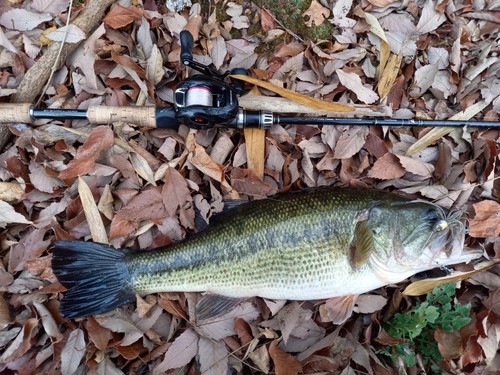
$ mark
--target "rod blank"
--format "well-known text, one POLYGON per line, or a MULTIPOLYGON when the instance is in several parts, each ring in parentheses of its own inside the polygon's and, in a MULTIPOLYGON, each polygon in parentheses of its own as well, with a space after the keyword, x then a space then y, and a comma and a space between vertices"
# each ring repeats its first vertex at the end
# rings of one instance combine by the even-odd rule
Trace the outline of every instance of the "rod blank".
MULTIPOLYGON (((163 127, 170 128, 176 128, 181 124, 176 118, 174 108, 158 108, 151 106, 146 107, 92 106, 87 110, 57 109, 37 109, 28 104, 12 104, 0 104, 0 123, 26 123, 30 124, 37 119, 86 119, 93 124, 109 124, 115 122, 124 122, 147 128, 163 127)), ((453 120, 427 120, 405 119, 357 118, 309 117, 277 115, 264 111, 269 114, 270 121, 259 120, 255 121, 249 121, 243 124, 238 123, 237 127, 261 127, 266 128, 273 124, 296 125, 354 125, 367 126, 376 125, 396 127, 406 126, 461 127, 466 126, 496 128, 500 127, 500 122, 496 121, 453 120)), ((253 118, 251 114, 262 111, 243 111, 242 112, 253 118)))

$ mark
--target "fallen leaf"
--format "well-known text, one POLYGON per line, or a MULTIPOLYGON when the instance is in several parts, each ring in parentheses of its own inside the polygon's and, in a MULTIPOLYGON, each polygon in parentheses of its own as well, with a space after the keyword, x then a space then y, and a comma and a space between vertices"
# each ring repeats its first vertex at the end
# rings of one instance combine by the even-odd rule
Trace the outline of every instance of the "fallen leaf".
POLYGON ((111 9, 103 20, 105 25, 113 29, 118 29, 126 26, 130 24, 135 21, 140 21, 143 16, 143 10, 135 6, 125 7, 118 3, 111 8, 111 9))
POLYGON ((231 185, 238 193, 245 194, 253 196, 264 196, 272 191, 272 186, 261 180, 253 171, 249 169, 237 168, 233 168, 231 175, 231 185))
POLYGON ((335 146, 334 153, 334 159, 346 159, 350 158, 360 150, 363 146, 369 133, 369 128, 362 126, 353 126, 348 128, 343 131, 335 146))
POLYGON ((500 263, 500 261, 490 261, 482 262, 476 265, 474 270, 466 272, 455 271, 450 275, 442 277, 419 280, 412 283, 404 290, 403 294, 409 296, 417 296, 425 294, 430 292, 435 288, 433 287, 439 286, 445 283, 461 281, 466 279, 478 273, 482 272, 495 266, 500 263))
POLYGON ((56 343, 62 340, 64 336, 60 331, 58 326, 54 318, 51 313, 44 305, 34 301, 33 305, 37 311, 39 318, 41 318, 42 324, 46 333, 53 338, 56 343))
POLYGON ((13 323, 9 307, 9 305, 2 294, 0 294, 0 330, 3 330, 13 323))
POLYGON ((370 88, 366 87, 362 84, 361 79, 356 73, 347 73, 340 69, 337 69, 336 72, 338 76, 340 81, 345 87, 354 92, 359 100, 366 104, 370 104, 373 103, 379 99, 379 96, 370 88))
POLYGON ((391 180, 401 178, 405 173, 405 169, 401 165, 397 156, 393 154, 388 152, 381 157, 377 159, 371 168, 368 172, 368 177, 384 180, 391 180))
POLYGON ((163 199, 163 203, 165 207, 167 214, 172 217, 176 215, 178 209, 183 209, 187 202, 192 202, 192 198, 185 179, 175 168, 167 168, 165 175, 165 183, 162 188, 161 192, 163 199))
POLYGON ((418 32, 422 34, 428 33, 435 30, 438 27, 444 22, 446 21, 446 15, 437 11, 436 9, 437 1, 435 0, 429 0, 424 4, 420 18, 416 27, 418 32))
POLYGON ((352 112, 353 108, 350 106, 342 104, 325 101, 307 96, 301 94, 290 90, 285 89, 267 82, 244 75, 231 75, 232 78, 244 81, 258 86, 276 93, 286 98, 306 105, 310 107, 322 110, 336 112, 352 112))
POLYGON ((442 356, 445 360, 449 360, 454 359, 458 357, 462 354, 464 349, 459 332, 447 332, 439 328, 434 331, 434 338, 437 342, 439 351, 442 356))
POLYGON ((96 348, 102 351, 106 350, 109 342, 112 338, 112 334, 111 330, 101 326, 94 317, 89 317, 86 321, 86 330, 89 336, 89 340, 96 346, 96 348))
POLYGON ((226 374, 228 371, 228 354, 224 342, 214 341, 200 336, 198 343, 198 352, 200 367, 200 374, 215 375, 226 374))
POLYGON ((218 69, 221 67, 224 62, 227 52, 226 45, 224 39, 220 34, 215 38, 209 39, 207 43, 210 56, 212 58, 214 66, 218 69))
POLYGON ((23 9, 12 9, 7 11, 0 16, 0 25, 4 26, 7 29, 11 29, 21 31, 27 31, 32 30, 37 27, 40 23, 49 21, 53 18, 50 14, 46 13, 39 13, 31 12, 27 10, 23 9))
POLYGON ((13 361, 17 359, 26 353, 31 347, 32 334, 34 336, 34 330, 38 325, 38 319, 34 318, 30 318, 23 323, 23 327, 14 340, 9 344, 7 348, 3 348, 3 352, 0 356, 0 363, 5 364, 13 361))
POLYGON ((313 0, 310 5, 308 9, 301 15, 304 17, 308 17, 308 19, 305 23, 307 27, 320 26, 330 15, 330 10, 321 5, 317 0, 313 0))
POLYGON ((400 155, 396 155, 400 162, 403 168, 407 171, 414 174, 425 177, 431 177, 434 170, 434 166, 432 164, 424 162, 418 159, 400 155))
POLYGON ((154 368, 154 374, 163 373, 171 369, 183 367, 187 365, 195 356, 198 352, 198 335, 191 329, 187 329, 173 341, 171 346, 170 346, 165 354, 164 358, 160 364, 154 368))
POLYGON ((243 302, 228 312, 221 316, 204 320, 198 321, 195 329, 201 336, 213 340, 220 340, 236 334, 235 327, 235 319, 241 318, 248 322, 251 322, 257 318, 259 314, 255 306, 250 302, 243 302))
POLYGON ((10 223, 31 224, 33 223, 28 220, 21 214, 15 211, 11 205, 4 201, 0 200, 0 228, 5 228, 6 225, 10 223))
POLYGON ((108 244, 108 238, 106 230, 93 196, 93 195, 89 187, 83 179, 80 176, 78 179, 78 191, 79 195, 88 225, 92 236, 92 240, 99 243, 108 244))
POLYGON ((274 370, 277 375, 295 375, 302 371, 302 364, 295 358, 290 354, 285 352, 278 348, 278 344, 277 340, 273 340, 269 348, 269 353, 273 361, 274 365, 274 370))
POLYGON ((367 294, 359 295, 355 302, 355 307, 354 305, 353 311, 358 313, 367 314, 382 310, 383 307, 387 304, 387 300, 385 297, 378 295, 367 294))
POLYGON ((33 162, 29 164, 30 174, 30 181, 36 189, 42 192, 49 193, 53 193, 55 188, 64 187, 66 184, 60 179, 49 175, 44 167, 33 162))
POLYGON ((58 177, 61 179, 73 178, 87 173, 91 170, 95 163, 95 162, 100 155, 101 151, 112 146, 114 141, 113 131, 107 126, 99 126, 94 128, 83 145, 78 148, 75 158, 69 162, 68 167, 60 173, 58 177))
POLYGON ((159 220, 164 218, 168 214, 163 203, 163 196, 160 187, 154 187, 144 191, 132 198, 128 204, 114 215, 111 225, 109 237, 111 240, 118 237, 126 237, 130 235, 133 230, 137 229, 141 221, 148 220, 159 220))
POLYGON ((469 220, 469 234, 471 237, 482 238, 494 238, 500 236, 500 204, 492 200, 484 200, 473 205, 475 212, 475 216, 469 220))
POLYGON ((325 303, 320 306, 320 314, 322 322, 331 322, 334 324, 341 324, 351 317, 354 310, 355 303, 358 296, 354 295, 349 295, 347 296, 336 297, 328 299, 325 303))
POLYGON ((411 91, 412 96, 417 97, 421 96, 425 92, 430 88, 433 83, 438 72, 438 66, 435 64, 429 64, 421 67, 422 68, 417 69, 414 75, 413 89, 411 91))
POLYGON ((367 0, 370 4, 374 5, 374 6, 382 8, 387 6, 395 2, 397 0, 367 0))
POLYGON ((260 8, 259 14, 261 27, 264 32, 267 32, 271 30, 275 29, 276 25, 275 19, 272 17, 269 11, 263 8, 260 8))
POLYGON ((77 43, 85 39, 86 39, 86 35, 80 28, 73 24, 69 24, 69 25, 59 28, 46 34, 45 33, 45 37, 53 41, 69 43, 77 43))
POLYGON ((85 354, 86 342, 85 344, 84 333, 81 329, 77 328, 71 332, 69 336, 67 341, 62 350, 61 357, 61 373, 64 375, 71 375, 75 373, 79 365, 85 354))
POLYGON ((30 8, 31 8, 41 13, 49 13, 54 16, 59 15, 67 9, 69 4, 67 0, 33 0, 30 4, 30 8))

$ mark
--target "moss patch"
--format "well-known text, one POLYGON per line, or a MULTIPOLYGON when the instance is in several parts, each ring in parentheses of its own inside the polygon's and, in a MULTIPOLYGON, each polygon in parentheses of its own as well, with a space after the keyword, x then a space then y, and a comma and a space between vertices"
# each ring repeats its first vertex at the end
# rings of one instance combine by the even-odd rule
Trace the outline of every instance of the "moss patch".
POLYGON ((260 7, 268 9, 273 15, 284 27, 305 40, 310 40, 314 41, 321 40, 331 40, 333 35, 334 27, 327 19, 319 26, 307 27, 305 23, 306 19, 302 15, 309 7, 312 1, 313 0, 252 0, 253 3, 260 7))

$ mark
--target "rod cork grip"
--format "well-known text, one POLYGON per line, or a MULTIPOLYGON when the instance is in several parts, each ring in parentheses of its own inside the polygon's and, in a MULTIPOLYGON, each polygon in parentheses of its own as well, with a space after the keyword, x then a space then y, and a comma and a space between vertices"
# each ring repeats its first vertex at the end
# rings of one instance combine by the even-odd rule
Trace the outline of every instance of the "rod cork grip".
POLYGON ((130 107, 108 106, 90 106, 87 111, 87 117, 91 124, 106 124, 118 122, 130 123, 141 127, 156 128, 155 107, 151 106, 145 107, 130 107))
POLYGON ((18 103, 20 104, 12 103, 6 103, 4 104, 0 104, 0 123, 27 123, 29 124, 33 122, 33 120, 30 115, 31 104, 27 103, 18 103))

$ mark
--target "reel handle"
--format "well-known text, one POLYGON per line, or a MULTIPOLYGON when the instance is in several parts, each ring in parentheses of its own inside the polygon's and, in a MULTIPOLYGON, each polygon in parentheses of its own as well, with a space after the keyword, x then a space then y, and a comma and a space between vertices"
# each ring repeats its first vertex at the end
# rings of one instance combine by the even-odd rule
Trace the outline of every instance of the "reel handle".
POLYGON ((193 59, 192 50, 194 43, 194 39, 192 35, 189 31, 185 30, 184 30, 180 32, 180 41, 181 49, 180 58, 183 64, 186 65, 190 65, 190 63, 193 59))

